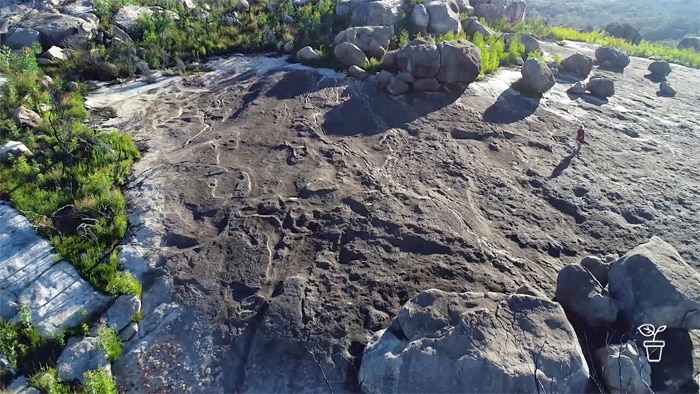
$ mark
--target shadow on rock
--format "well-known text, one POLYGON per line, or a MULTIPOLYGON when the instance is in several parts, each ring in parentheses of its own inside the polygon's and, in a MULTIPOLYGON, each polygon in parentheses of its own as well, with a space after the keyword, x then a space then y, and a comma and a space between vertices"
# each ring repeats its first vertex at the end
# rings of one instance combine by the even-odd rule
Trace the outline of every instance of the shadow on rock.
POLYGON ((644 77, 652 82, 656 83, 660 83, 667 80, 667 79, 665 76, 657 74, 651 73, 648 74, 644 76, 644 77))
POLYGON ((555 167, 550 176, 550 179, 553 179, 559 177, 570 165, 574 157, 578 155, 578 150, 576 150, 567 156, 555 167))
POLYGON ((610 65, 603 64, 599 64, 597 68, 600 70, 607 71, 619 74, 623 74, 624 72, 624 67, 617 67, 610 65))
MULTIPOLYGON (((695 380, 695 376, 700 360, 700 355, 694 355, 693 350, 700 342, 700 335, 683 329, 675 328, 669 328, 664 332, 660 333, 655 339, 664 343, 661 353, 657 355, 660 361, 650 363, 652 368, 651 380, 653 392, 670 392, 683 393, 698 392, 700 387, 695 380)), ((652 338, 645 338, 638 335, 636 342, 641 350, 645 352, 644 342, 652 338)), ((654 357, 653 353, 658 351, 658 348, 650 348, 650 356, 654 357)))
POLYGON ((507 124, 517 122, 522 120, 533 114, 539 106, 540 102, 540 98, 529 98, 522 95, 514 89, 510 87, 499 96, 494 104, 487 108, 483 116, 483 120, 487 122, 501 124, 507 124))
POLYGON ((388 129, 402 127, 411 122, 448 106, 456 101, 464 92, 466 88, 452 89, 441 92, 422 92, 414 91, 398 96, 392 96, 378 87, 370 80, 360 82, 355 80, 349 83, 341 96, 346 96, 350 98, 325 114, 323 129, 327 134, 347 136, 356 135, 374 135, 384 132, 388 129))
MULTIPOLYGON (((596 105, 597 106, 601 106, 609 103, 609 100, 605 98, 602 98, 588 94, 584 94, 579 97, 584 101, 590 104, 596 105)), ((568 96, 571 97, 571 94, 568 96)), ((579 95, 574 95, 577 96, 579 95)))
POLYGON ((586 80, 588 76, 581 76, 577 74, 562 72, 554 76, 557 83, 562 84, 570 84, 586 80))
POLYGON ((319 90, 337 85, 337 80, 330 78, 324 78, 323 75, 312 70, 292 70, 292 71, 281 69, 270 71, 266 76, 281 72, 284 72, 282 78, 273 86, 267 90, 266 97, 271 98, 273 97, 280 100, 292 99, 305 94, 312 93, 319 90))

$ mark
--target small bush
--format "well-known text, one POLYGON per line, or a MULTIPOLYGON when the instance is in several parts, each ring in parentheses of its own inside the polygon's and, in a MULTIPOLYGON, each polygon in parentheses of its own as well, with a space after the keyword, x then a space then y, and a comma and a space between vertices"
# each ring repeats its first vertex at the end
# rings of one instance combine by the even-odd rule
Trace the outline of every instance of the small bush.
POLYGON ((29 381, 31 385, 45 393, 52 394, 70 394, 72 391, 69 386, 61 382, 58 376, 55 368, 45 368, 30 376, 29 381))
POLYGON ((107 355, 109 360, 112 362, 116 361, 122 353, 122 344, 115 330, 111 327, 101 325, 98 329, 98 336, 100 345, 107 355))
POLYGON ((142 286, 134 276, 129 272, 116 272, 111 278, 106 288, 107 292, 115 296, 123 294, 131 294, 141 297, 142 286))
POLYGON ((6 356, 10 364, 17 369, 21 374, 30 375, 41 369, 45 365, 53 363, 57 360, 62 350, 62 345, 64 341, 62 335, 57 335, 51 338, 44 338, 31 323, 31 317, 27 318, 26 313, 22 313, 20 317, 22 321, 16 324, 12 324, 0 317, 0 353, 6 356))
POLYGON ((133 322, 136 323, 138 323, 143 319, 144 315, 142 310, 141 310, 135 314, 133 318, 133 322))
POLYGON ((84 381, 83 392, 86 394, 117 394, 117 390, 116 383, 110 372, 101 366, 98 370, 92 371, 88 371, 84 373, 84 381))

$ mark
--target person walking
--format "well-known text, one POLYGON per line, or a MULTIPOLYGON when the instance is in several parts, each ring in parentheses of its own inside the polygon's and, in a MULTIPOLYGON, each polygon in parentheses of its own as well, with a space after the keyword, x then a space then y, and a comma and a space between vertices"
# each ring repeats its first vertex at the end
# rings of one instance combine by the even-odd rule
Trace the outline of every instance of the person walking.
POLYGON ((582 123, 580 126, 577 132, 577 137, 576 139, 578 143, 578 150, 580 150, 582 144, 587 144, 586 139, 586 132, 582 123))

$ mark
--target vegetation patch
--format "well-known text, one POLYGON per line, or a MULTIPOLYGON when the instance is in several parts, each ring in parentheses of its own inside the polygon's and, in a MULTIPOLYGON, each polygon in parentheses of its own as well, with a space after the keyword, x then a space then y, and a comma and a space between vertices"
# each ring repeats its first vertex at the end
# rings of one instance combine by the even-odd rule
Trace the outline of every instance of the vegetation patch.
POLYGON ((700 68, 700 53, 695 52, 691 49, 680 50, 669 44, 643 41, 638 45, 632 44, 622 39, 609 36, 602 30, 597 30, 586 32, 563 26, 549 26, 543 20, 533 19, 515 24, 510 24, 503 20, 489 26, 498 31, 529 34, 539 39, 546 40, 560 41, 565 40, 591 43, 616 48, 631 56, 660 59, 695 68, 700 68))
MULTIPOLYGON (((22 374, 31 375, 41 370, 47 365, 55 365, 65 345, 65 338, 63 334, 50 338, 43 337, 32 323, 31 318, 31 311, 27 308, 21 308, 19 315, 19 322, 13 324, 4 319, 0 318, 0 354, 5 355, 10 364, 22 374)), ((0 380, 0 387, 8 383, 7 378, 0 380)))
POLYGON ((44 80, 35 60, 36 51, 26 51, 19 56, 3 48, 0 52, 0 69, 7 77, 0 103, 0 144, 10 140, 22 142, 32 151, 33 155, 14 158, 11 164, 0 164, 0 198, 8 200, 32 222, 39 233, 48 239, 62 258, 72 263, 83 277, 96 288, 115 296, 122 294, 140 294, 141 287, 132 275, 118 271, 117 247, 127 231, 126 202, 120 188, 126 182, 133 163, 141 156, 130 136, 115 132, 98 132, 83 125, 87 115, 81 89, 72 89, 60 79, 44 80), (12 119, 13 112, 20 106, 41 116, 41 124, 36 127, 18 126, 12 119))
POLYGON ((61 382, 58 376, 57 370, 52 367, 45 368, 30 376, 29 381, 30 385, 38 389, 44 393, 51 394, 71 394, 79 391, 77 387, 61 382))
POLYGON ((110 372, 101 366, 98 370, 85 372, 84 377, 85 383, 83 387, 83 393, 88 394, 117 394, 117 390, 116 383, 110 372))
POLYGON ((106 354, 111 363, 118 359, 122 352, 122 343, 114 329, 105 325, 101 325, 98 329, 98 336, 100 345, 102 349, 106 354))

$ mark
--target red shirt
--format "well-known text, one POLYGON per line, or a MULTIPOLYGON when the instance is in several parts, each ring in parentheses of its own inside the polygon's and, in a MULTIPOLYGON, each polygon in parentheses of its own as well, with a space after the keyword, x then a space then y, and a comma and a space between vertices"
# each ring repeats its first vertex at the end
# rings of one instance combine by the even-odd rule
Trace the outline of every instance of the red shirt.
POLYGON ((577 140, 580 144, 581 143, 585 142, 585 131, 583 128, 579 128, 577 134, 577 140))

